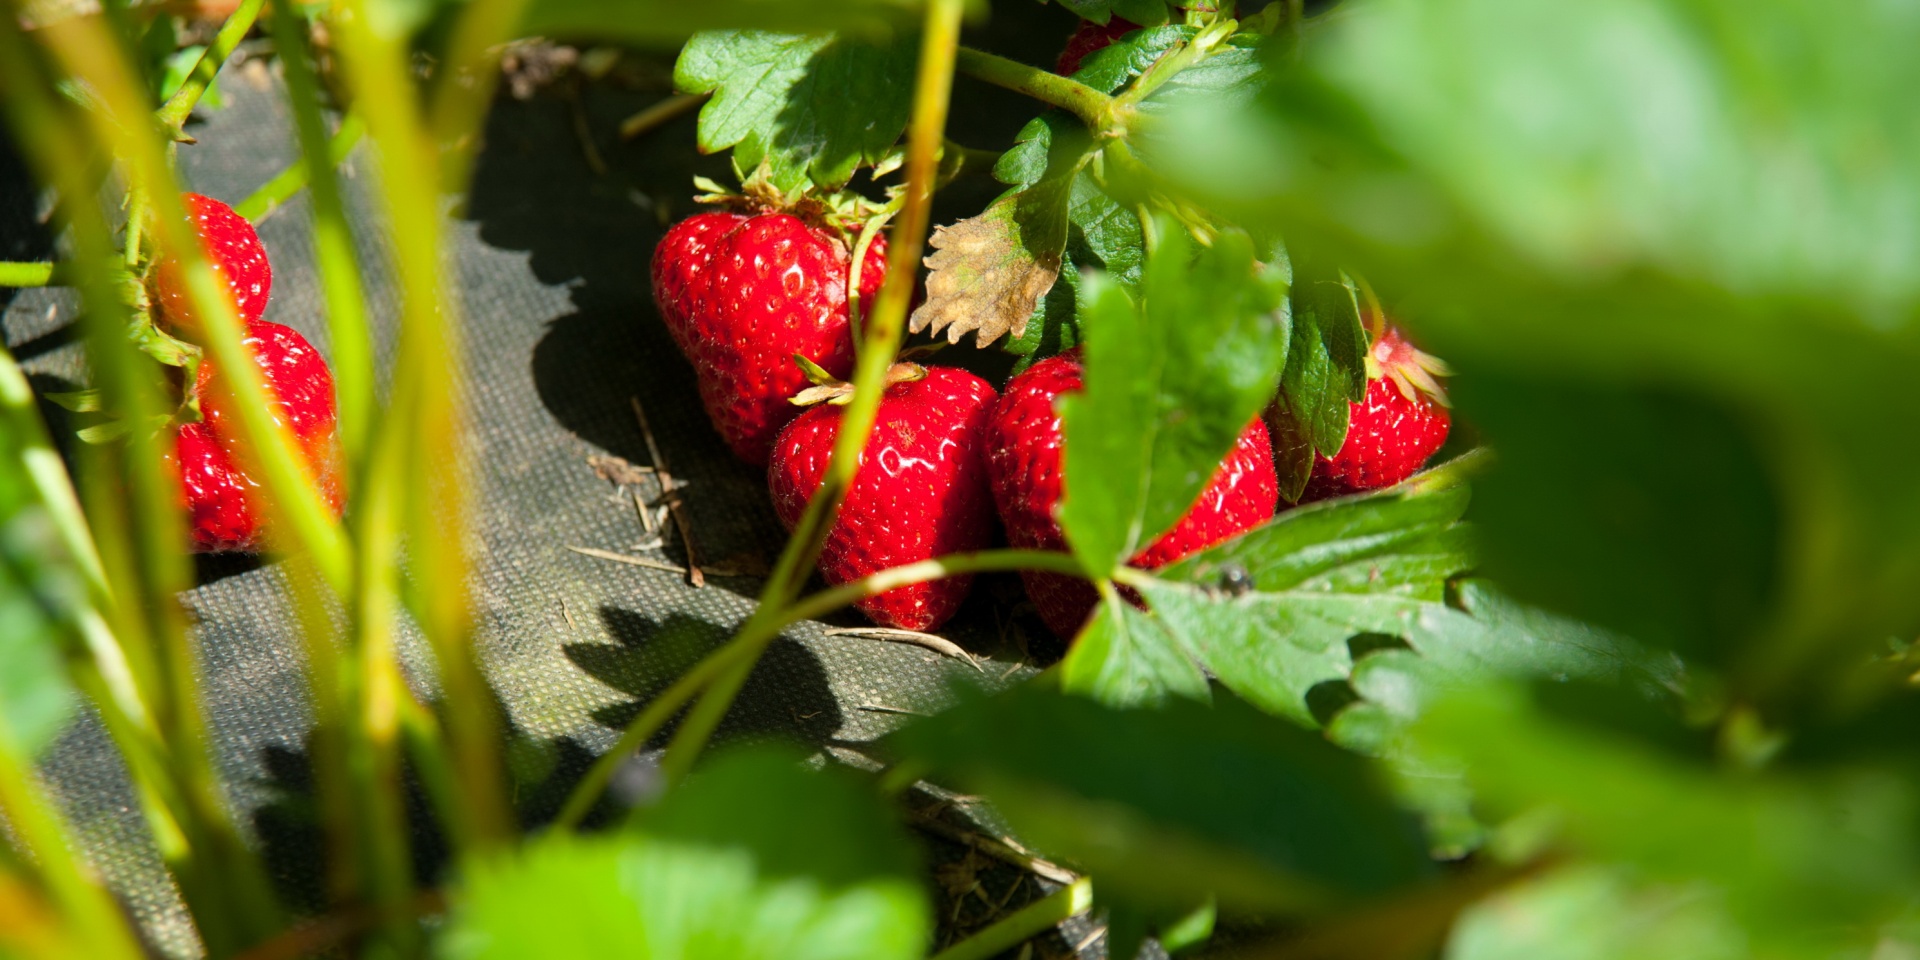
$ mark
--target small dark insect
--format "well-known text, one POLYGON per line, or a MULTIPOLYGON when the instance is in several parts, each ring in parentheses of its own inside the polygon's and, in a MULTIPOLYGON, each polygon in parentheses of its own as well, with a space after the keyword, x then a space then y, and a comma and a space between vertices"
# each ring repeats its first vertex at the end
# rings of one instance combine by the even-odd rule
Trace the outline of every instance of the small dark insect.
POLYGON ((1249 573, 1242 565, 1229 563, 1221 568, 1218 581, 1220 590, 1230 596, 1237 597, 1252 591, 1255 585, 1249 573))

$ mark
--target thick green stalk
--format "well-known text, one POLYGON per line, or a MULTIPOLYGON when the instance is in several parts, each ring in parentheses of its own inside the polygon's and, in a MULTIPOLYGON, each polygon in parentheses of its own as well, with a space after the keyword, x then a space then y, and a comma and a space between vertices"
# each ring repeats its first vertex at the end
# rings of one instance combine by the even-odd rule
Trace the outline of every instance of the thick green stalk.
POLYGON ((507 842, 512 831, 499 748, 501 726, 494 699, 472 647, 465 532, 469 529, 463 441, 466 435, 457 303, 442 287, 441 177, 436 145, 413 95, 410 36, 383 11, 369 8, 368 0, 346 0, 332 25, 360 111, 376 146, 400 289, 402 323, 394 377, 395 408, 376 429, 404 431, 406 496, 401 507, 412 581, 418 588, 412 609, 438 660, 451 754, 471 816, 472 840, 481 846, 507 842))
POLYGON ((0 262, 0 287, 21 288, 65 285, 65 265, 49 262, 0 262))
MULTIPOLYGON (((741 634, 764 633, 783 616, 779 611, 792 602, 814 562, 851 483, 863 449, 874 425, 887 371, 897 355, 930 221, 930 209, 950 100, 963 0, 932 0, 928 5, 908 138, 904 202, 890 234, 887 276, 862 332, 853 382, 853 400, 844 411, 826 475, 811 499, 760 598, 757 610, 741 634)), ((752 669, 753 659, 732 665, 702 696, 675 734, 661 765, 669 782, 683 775, 702 751, 752 669)))
MULTIPOLYGON (((174 594, 187 580, 173 482, 164 471, 156 437, 137 429, 124 451, 130 471, 126 493, 137 499, 138 562, 123 552, 101 558, 110 575, 118 568, 129 583, 114 590, 119 609, 156 618, 143 625, 124 615, 118 621, 143 631, 158 673, 145 688, 157 728, 173 756, 165 774, 176 779, 180 809, 172 812, 182 831, 187 854, 174 864, 211 956, 225 956, 273 932, 280 913, 257 857, 247 849, 229 815, 215 765, 206 748, 204 721, 197 698, 197 665, 174 594)), ((270 416, 258 370, 244 350, 231 299, 221 290, 181 209, 179 194, 146 98, 115 38, 100 20, 71 17, 37 31, 59 65, 88 86, 96 108, 85 112, 98 142, 126 165, 129 180, 144 186, 157 211, 153 224, 161 245, 183 261, 190 296, 215 357, 249 403, 238 405, 245 432, 259 446, 279 445, 282 462, 262 450, 271 499, 304 493, 324 525, 332 522, 298 462, 286 430, 270 416)), ((96 336, 92 358, 111 395, 131 404, 116 409, 143 417, 158 408, 140 358, 127 347, 124 319, 96 336)), ((123 281, 109 238, 89 236, 82 269, 98 264, 89 309, 116 314, 123 281)), ((69 213, 78 235, 97 233, 96 216, 76 210, 69 213)), ((60 126, 65 122, 50 110, 42 119, 60 126)), ((32 138, 48 136, 45 130, 33 129, 32 138)))
POLYGON ((661 729, 684 704, 727 669, 744 661, 750 663, 789 624, 821 616, 859 600, 894 588, 965 573, 1029 569, 1081 575, 1080 565, 1070 554, 1027 550, 1003 550, 966 554, 956 554, 887 569, 799 600, 759 626, 744 630, 724 646, 710 654, 649 703, 640 715, 628 724, 618 742, 600 757, 575 787, 553 825, 562 830, 574 828, 597 801, 619 764, 661 729))
POLYGON ((1108 131, 1115 127, 1114 98, 1069 78, 1003 57, 971 48, 961 47, 957 51, 956 66, 961 73, 1026 95, 1071 112, 1096 132, 1108 131))
POLYGON ((1081 878, 983 929, 935 955, 931 960, 989 960, 1091 908, 1093 899, 1091 880, 1081 878))
POLYGON ((66 920, 64 932, 87 947, 86 957, 137 959, 145 955, 110 893, 89 878, 80 863, 53 806, 35 780, 31 762, 19 752, 4 713, 0 711, 0 815, 8 823, 10 838, 21 846, 31 867, 66 920))
POLYGON ((205 50, 181 86, 158 111, 157 116, 162 126, 169 131, 178 132, 224 64, 251 28, 264 4, 264 0, 242 0, 205 50))
POLYGON ((283 65, 287 91, 304 160, 294 166, 311 184, 315 257, 327 305, 340 438, 350 480, 358 481, 367 455, 376 400, 373 349, 365 301, 365 292, 351 228, 342 203, 336 167, 362 136, 364 124, 356 114, 347 114, 329 145, 320 109, 319 86, 311 63, 304 22, 288 3, 279 3, 269 23, 283 65))

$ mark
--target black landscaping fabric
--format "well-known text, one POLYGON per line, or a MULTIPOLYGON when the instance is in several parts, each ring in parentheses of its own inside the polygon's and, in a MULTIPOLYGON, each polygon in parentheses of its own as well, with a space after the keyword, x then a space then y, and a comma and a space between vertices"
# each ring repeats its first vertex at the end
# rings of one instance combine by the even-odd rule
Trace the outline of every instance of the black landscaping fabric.
MULTIPOLYGON (((651 461, 630 402, 643 403, 687 504, 701 556, 736 566, 773 558, 784 541, 759 471, 734 461, 701 413, 691 372, 671 343, 651 304, 647 261, 666 224, 691 212, 694 174, 727 179, 726 160, 697 155, 689 116, 629 145, 616 135, 619 120, 666 95, 667 57, 629 57, 625 82, 563 80, 522 101, 503 96, 491 114, 470 200, 448 212, 450 267, 463 308, 477 522, 472 579, 479 649, 514 730, 509 752, 522 816, 537 823, 643 702, 749 615, 760 579, 714 575, 698 590, 674 573, 612 563, 568 551, 570 545, 682 562, 677 536, 650 551, 631 494, 657 495, 651 481, 626 489, 597 476, 588 458, 613 455, 643 466, 651 461), (578 131, 582 123, 606 170, 598 173, 578 131)), ((216 557, 198 563, 199 585, 184 597, 200 652, 205 706, 232 804, 268 854, 274 879, 296 903, 316 898, 324 850, 313 822, 305 737, 310 723, 303 650, 288 607, 283 570, 250 557, 216 557)), ((769 650, 721 730, 722 740, 786 737, 858 763, 860 746, 916 713, 939 708, 956 676, 994 686, 1019 680, 1060 651, 1035 618, 1019 610, 1016 578, 985 577, 946 635, 981 657, 980 670, 920 648, 825 632, 863 623, 852 615, 797 625, 769 650)), ((164 955, 196 954, 191 927, 148 839, 123 766, 95 716, 81 714, 44 759, 44 769, 87 851, 164 955)), ((271 68, 251 62, 222 74, 225 109, 202 113, 179 157, 190 189, 236 203, 296 158, 288 110, 271 68)), ((40 391, 75 389, 87 381, 84 354, 70 331, 76 304, 68 291, 0 291, 4 337, 40 391)), ((275 271, 267 319, 294 327, 327 352, 324 310, 311 253, 309 209, 302 195, 259 225, 275 271)), ((988 900, 1017 907, 1036 893, 1016 872, 928 837, 945 935, 985 922, 988 900), (978 865, 982 891, 954 904, 978 865)), ((394 333, 394 299, 371 190, 372 166, 362 146, 345 168, 382 356, 394 333)), ((0 144, 0 259, 49 257, 53 242, 36 220, 44 209, 15 157, 0 144)), ((1004 150, 1035 106, 962 79, 952 135, 967 145, 1004 150)), ((1036 63, 1048 63, 1073 22, 1057 6, 1002 4, 984 42, 1036 63)), ((979 210, 1001 188, 981 177, 944 192, 935 216, 943 223, 979 210)), ((1007 359, 957 348, 935 362, 962 362, 1003 383, 1007 359)), ((423 643, 408 633, 402 647, 418 690, 432 695, 423 643)), ((1082 920, 1044 946, 1064 956, 1093 929, 1082 920)), ((434 837, 420 837, 423 870, 436 879, 443 866, 434 837)), ((646 788, 646 753, 621 781, 630 791, 646 788)), ((60 410, 46 408, 56 433, 71 429, 60 410)))

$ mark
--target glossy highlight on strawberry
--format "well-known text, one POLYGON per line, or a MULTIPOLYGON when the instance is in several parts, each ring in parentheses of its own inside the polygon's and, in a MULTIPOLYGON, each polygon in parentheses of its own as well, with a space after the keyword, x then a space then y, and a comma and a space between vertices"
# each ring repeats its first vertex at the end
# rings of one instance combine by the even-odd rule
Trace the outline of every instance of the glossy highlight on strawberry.
MULTIPOLYGON (((262 317, 271 292, 272 276, 267 254, 252 224, 218 200, 198 194, 184 194, 181 199, 208 261, 232 297, 242 323, 253 323, 262 317)), ((156 261, 152 275, 153 301, 161 317, 174 328, 191 330, 196 326, 180 265, 171 257, 156 261)))
MULTIPOLYGON (((195 553, 254 552, 264 547, 263 523, 254 501, 263 492, 260 484, 242 467, 238 415, 218 388, 216 367, 210 359, 201 363, 196 381, 203 420, 179 426, 170 462, 179 473, 195 553)), ((282 325, 263 322, 251 325, 243 343, 262 373, 274 401, 271 412, 276 420, 289 427, 329 506, 337 516, 344 506, 344 488, 337 436, 337 421, 332 375, 317 350, 300 333, 282 325)))
MULTIPOLYGON (((713 425, 740 459, 754 465, 765 465, 778 432, 799 413, 787 400, 808 384, 789 358, 797 352, 841 379, 851 374, 854 354, 849 322, 847 281, 852 254, 835 231, 789 213, 712 210, 692 216, 671 228, 656 249, 651 264, 656 307, 677 345, 695 367, 702 402, 713 425)), ((859 277, 862 302, 871 305, 885 277, 885 240, 879 236, 870 246, 859 277)))
POLYGON ((1450 429, 1450 418, 1444 403, 1444 394, 1433 376, 1446 373, 1444 365, 1413 347, 1396 327, 1386 326, 1370 350, 1370 377, 1363 400, 1350 405, 1350 425, 1341 449, 1331 457, 1318 454, 1301 502, 1317 500, 1391 486, 1412 476, 1444 445, 1450 429))
MULTIPOLYGON (((1060 396, 1083 389, 1083 366, 1077 354, 1069 353, 1042 360, 1009 382, 988 423, 988 465, 995 505, 1012 548, 1066 550, 1067 544, 1056 514, 1063 490, 1063 431, 1058 406, 1060 396)), ((1237 535, 1271 518, 1279 502, 1278 482, 1265 423, 1256 417, 1246 428, 1189 511, 1168 531, 1129 560, 1130 566, 1153 570, 1237 535)), ((1058 574, 1022 570, 1028 596, 1049 628, 1064 639, 1075 636, 1098 600, 1094 588, 1084 580, 1058 574)))
MULTIPOLYGON (((969 372, 949 367, 926 367, 924 379, 892 383, 882 396, 873 430, 852 485, 823 546, 817 566, 829 584, 842 584, 890 567, 989 546, 995 532, 983 445, 996 394, 989 384, 969 372)), ((822 403, 806 410, 779 435, 769 469, 769 487, 776 513, 791 531, 824 476, 843 415, 843 408, 822 403)), ((936 630, 956 613, 972 584, 970 574, 896 588, 858 602, 855 607, 880 626, 920 631, 936 630)))

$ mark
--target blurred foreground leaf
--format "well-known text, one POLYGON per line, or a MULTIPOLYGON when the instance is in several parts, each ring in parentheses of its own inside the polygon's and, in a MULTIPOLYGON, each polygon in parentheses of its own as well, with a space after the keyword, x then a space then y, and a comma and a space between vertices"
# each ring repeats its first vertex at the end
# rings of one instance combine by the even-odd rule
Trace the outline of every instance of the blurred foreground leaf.
POLYGON ((83 643, 81 619, 92 615, 83 577, 64 545, 45 496, 46 484, 69 484, 58 456, 49 443, 29 386, 12 357, 0 349, 0 708, 18 753, 29 758, 45 748, 63 728, 76 702, 59 653, 65 647, 77 648, 83 643))
MULTIPOLYGON (((1720 769, 1574 719, 1518 687, 1502 684, 1442 698, 1412 727, 1415 748, 1441 762, 1460 765, 1480 802, 1493 811, 1541 816, 1558 842, 1604 862, 1620 862, 1648 882, 1688 888, 1701 884, 1741 927, 1759 955, 1829 956, 1842 947, 1870 947, 1877 930, 1907 912, 1920 885, 1920 845, 1916 845, 1916 793, 1912 782, 1866 766, 1780 774, 1720 769)), ((1633 713, 1656 709, 1621 701, 1613 725, 1636 724, 1633 713)))
MULTIPOLYGON (((1468 378, 1493 374, 1579 383, 1632 395, 1677 394, 1740 422, 1768 479, 1740 486, 1703 518, 1662 531, 1657 512, 1643 512, 1647 562, 1675 567, 1705 548, 1680 542, 1706 524, 1744 546, 1769 540, 1768 518, 1734 516, 1757 484, 1781 492, 1781 560, 1762 610, 1754 609, 1745 558, 1731 575, 1694 569, 1714 581, 1684 610, 1641 575, 1575 580, 1554 557, 1617 554, 1621 539, 1560 541, 1552 553, 1508 524, 1490 524, 1489 553, 1513 572, 1536 564, 1582 594, 1541 593, 1567 611, 1626 610, 1636 595, 1656 602, 1642 620, 1678 613, 1653 639, 1702 647, 1724 642, 1734 620, 1748 624, 1736 685, 1769 702, 1832 697, 1850 665, 1886 636, 1920 631, 1920 506, 1909 479, 1920 472, 1920 446, 1888 439, 1920 435, 1920 396, 1910 387, 1920 348, 1920 129, 1910 122, 1912 91, 1920 86, 1920 7, 1882 2, 1816 9, 1782 0, 1604 0, 1560 5, 1504 0, 1377 0, 1321 20, 1260 110, 1224 115, 1202 103, 1168 122, 1159 164, 1240 217, 1314 243, 1401 299, 1409 321, 1468 378)), ((1679 429, 1581 438, 1590 417, 1568 425, 1558 445, 1526 450, 1544 434, 1508 432, 1507 454, 1557 459, 1571 442, 1588 442, 1587 464, 1623 439, 1634 469, 1683 468, 1697 452, 1679 429)), ((1609 506, 1559 496, 1538 530, 1590 530, 1606 522, 1609 506)), ((1509 491, 1490 488, 1485 505, 1519 515, 1509 491)))
POLYGON ((626 832, 582 838, 553 836, 530 843, 522 853, 473 863, 463 877, 441 953, 445 958, 566 958, 600 956, 727 960, 908 960, 922 956, 933 922, 912 848, 885 805, 861 778, 844 770, 805 771, 796 752, 761 748, 723 755, 680 786, 626 832))
POLYGON ((1089 869, 1098 886, 1142 904, 1190 910, 1199 894, 1217 893, 1223 906, 1277 912, 1315 911, 1355 898, 1381 895, 1429 876, 1430 866, 1414 824, 1389 801, 1363 760, 1290 723, 1260 713, 1227 695, 1210 705, 1174 698, 1159 709, 1112 709, 1080 697, 1024 687, 993 699, 979 699, 902 730, 889 741, 894 753, 922 762, 991 798, 1027 841, 1089 869))

